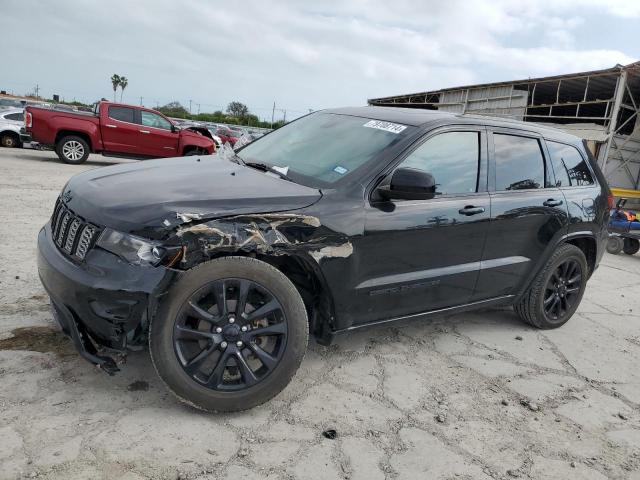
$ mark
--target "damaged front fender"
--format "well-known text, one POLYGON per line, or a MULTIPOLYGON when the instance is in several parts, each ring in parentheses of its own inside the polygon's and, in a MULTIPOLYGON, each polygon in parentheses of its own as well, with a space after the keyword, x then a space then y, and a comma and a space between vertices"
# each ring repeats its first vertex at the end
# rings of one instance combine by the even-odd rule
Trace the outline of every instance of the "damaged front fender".
POLYGON ((197 219, 187 215, 178 213, 178 217, 189 217, 190 223, 179 227, 168 243, 174 245, 181 245, 183 249, 182 267, 187 268, 222 254, 251 254, 270 255, 307 254, 318 263, 330 257, 349 257, 353 251, 353 247, 346 234, 338 233, 322 225, 317 217, 301 214, 282 213, 242 215, 216 219, 201 223, 196 223, 197 219))

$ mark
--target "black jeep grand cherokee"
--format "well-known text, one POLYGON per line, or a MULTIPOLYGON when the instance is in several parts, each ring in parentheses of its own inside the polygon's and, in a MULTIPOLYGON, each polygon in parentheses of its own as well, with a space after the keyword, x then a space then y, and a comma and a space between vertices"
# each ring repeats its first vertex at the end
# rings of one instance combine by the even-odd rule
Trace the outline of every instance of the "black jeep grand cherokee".
POLYGON ((579 139, 556 130, 525 123, 410 109, 364 107, 330 110, 310 114, 234 152, 227 148, 214 157, 189 157, 121 165, 89 171, 73 177, 64 188, 51 219, 39 234, 39 272, 63 331, 70 335, 82 356, 111 373, 119 369, 108 353, 148 342, 157 373, 177 396, 200 408, 215 411, 243 410, 267 401, 287 385, 304 357, 309 332, 325 345, 337 334, 374 324, 509 303, 525 321, 539 328, 558 328, 573 315, 604 250, 610 193, 601 171, 579 139))

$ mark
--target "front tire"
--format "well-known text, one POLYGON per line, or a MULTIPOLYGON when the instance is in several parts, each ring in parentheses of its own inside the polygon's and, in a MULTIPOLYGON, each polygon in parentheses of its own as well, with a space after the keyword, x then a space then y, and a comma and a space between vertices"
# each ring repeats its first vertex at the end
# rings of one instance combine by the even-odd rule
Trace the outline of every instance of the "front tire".
POLYGON ((203 263, 183 274, 162 301, 156 316, 151 323, 149 337, 151 358, 158 374, 171 391, 184 402, 207 411, 228 412, 249 409, 269 400, 285 388, 299 367, 306 351, 308 339, 308 321, 305 306, 296 288, 284 274, 265 262, 248 257, 224 257, 203 263))
POLYGON ((639 251, 640 249, 640 241, 637 239, 629 238, 625 238, 624 241, 623 252, 628 255, 633 255, 639 251))
POLYGON ((588 267, 584 253, 574 245, 566 244, 561 246, 556 250, 542 270, 536 277, 530 287, 514 307, 517 314, 526 322, 535 327, 542 329, 558 328, 568 321, 577 309, 584 293, 588 274, 588 267))
POLYGON ((88 159, 90 152, 90 148, 87 142, 83 138, 76 136, 65 136, 56 144, 56 148, 55 150, 59 158, 64 162, 70 164, 79 164, 83 163, 88 159))

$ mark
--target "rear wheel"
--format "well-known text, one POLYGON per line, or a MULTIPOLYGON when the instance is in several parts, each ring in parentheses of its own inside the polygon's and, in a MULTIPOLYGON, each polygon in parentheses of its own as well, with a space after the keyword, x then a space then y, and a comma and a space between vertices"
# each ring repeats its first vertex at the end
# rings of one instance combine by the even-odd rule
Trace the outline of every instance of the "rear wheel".
POLYGON ((625 237, 624 242, 623 250, 625 254, 632 255, 636 253, 640 250, 640 241, 637 239, 630 238, 626 238, 625 237))
POLYGON ((308 338, 308 322, 304 304, 296 288, 280 271, 262 261, 244 257, 226 257, 206 262, 185 273, 172 288, 162 303, 150 329, 150 352, 156 370, 164 382, 181 400, 207 411, 237 411, 251 408, 267 401, 284 389, 299 367, 306 350, 308 338))
POLYGON ((71 164, 79 164, 83 163, 87 160, 90 153, 90 148, 87 142, 83 138, 76 136, 64 136, 56 145, 56 152, 58 156, 63 162, 71 164))
POLYGON ((588 272, 587 262, 583 252, 574 245, 566 244, 557 249, 540 273, 536 277, 528 290, 514 307, 519 316, 528 323, 538 328, 550 329, 559 327, 568 321, 575 312, 579 305, 585 290, 588 272))
POLYGON ((607 252, 615 255, 619 254, 623 249, 623 241, 621 237, 615 236, 610 236, 607 241, 606 248, 607 252))

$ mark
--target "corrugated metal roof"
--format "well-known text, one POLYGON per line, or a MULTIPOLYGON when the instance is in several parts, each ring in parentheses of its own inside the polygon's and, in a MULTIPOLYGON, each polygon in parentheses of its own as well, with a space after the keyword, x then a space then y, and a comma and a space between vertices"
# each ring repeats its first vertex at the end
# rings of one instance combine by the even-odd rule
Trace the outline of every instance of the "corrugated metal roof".
POLYGON ((625 70, 636 69, 640 70, 640 60, 626 65, 617 65, 613 67, 605 69, 581 72, 545 77, 532 78, 508 81, 496 82, 463 86, 445 88, 436 90, 413 93, 402 94, 384 97, 369 99, 368 103, 376 102, 380 103, 399 98, 405 97, 430 95, 460 90, 507 86, 516 84, 520 84, 541 82, 554 81, 579 77, 594 76, 611 74, 615 74, 625 70))

